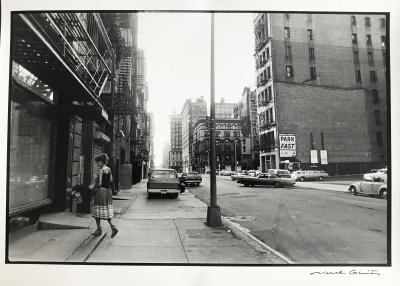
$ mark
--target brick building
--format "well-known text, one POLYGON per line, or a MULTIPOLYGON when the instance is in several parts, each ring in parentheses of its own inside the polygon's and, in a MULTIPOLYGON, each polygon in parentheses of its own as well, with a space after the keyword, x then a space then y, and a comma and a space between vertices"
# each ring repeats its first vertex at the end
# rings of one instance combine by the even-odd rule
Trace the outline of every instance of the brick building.
POLYGON ((297 14, 262 13, 254 16, 256 73, 257 79, 257 97, 260 139, 260 164, 263 171, 269 168, 297 168, 320 167, 331 173, 358 173, 387 163, 387 124, 386 120, 387 108, 386 81, 386 19, 383 15, 297 14), (280 138, 293 138, 295 145, 289 147, 280 145, 280 138))

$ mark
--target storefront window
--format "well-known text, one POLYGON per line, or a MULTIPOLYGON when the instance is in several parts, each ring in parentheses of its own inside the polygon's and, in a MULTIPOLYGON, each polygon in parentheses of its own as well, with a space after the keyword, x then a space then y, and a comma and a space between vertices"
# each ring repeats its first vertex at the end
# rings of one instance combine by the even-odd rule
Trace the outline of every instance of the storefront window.
POLYGON ((23 88, 17 85, 13 85, 11 97, 10 130, 9 185, 9 205, 10 211, 27 207, 49 198, 49 187, 48 183, 50 162, 50 150, 52 127, 51 121, 52 115, 52 106, 48 103, 43 102, 40 97, 28 92, 23 88))
POLYGON ((13 67, 12 74, 14 79, 27 85, 40 95, 52 101, 53 101, 53 90, 46 84, 40 80, 34 75, 22 66, 14 62, 13 63, 13 67))

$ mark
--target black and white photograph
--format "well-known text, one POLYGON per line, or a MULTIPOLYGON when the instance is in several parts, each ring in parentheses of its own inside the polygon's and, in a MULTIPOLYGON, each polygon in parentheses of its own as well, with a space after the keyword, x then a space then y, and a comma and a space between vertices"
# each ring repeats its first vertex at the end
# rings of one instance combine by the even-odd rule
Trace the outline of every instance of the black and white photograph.
POLYGON ((286 285, 283 278, 297 284, 320 285, 325 280, 354 285, 392 284, 398 258, 398 198, 395 181, 396 128, 394 99, 398 91, 398 39, 399 17, 395 2, 383 1, 388 7, 353 5, 339 9, 296 9, 290 5, 275 9, 265 4, 254 8, 233 9, 226 4, 219 9, 212 6, 159 6, 128 3, 120 6, 88 4, 71 6, 6 4, 2 6, 2 31, 3 151, 4 158, 2 210, 4 215, 3 271, 19 272, 20 278, 7 275, 11 285, 37 285, 27 277, 36 277, 48 268, 65 277, 58 285, 96 283, 88 275, 107 275, 102 283, 152 284, 141 276, 135 283, 122 275, 140 269, 162 283, 168 277, 179 285, 225 285, 261 284, 286 285), (67 270, 78 273, 80 269, 88 269, 82 280, 69 277, 67 270), (23 272, 37 270, 24 278, 23 272), (305 279, 296 282, 295 274, 305 279))

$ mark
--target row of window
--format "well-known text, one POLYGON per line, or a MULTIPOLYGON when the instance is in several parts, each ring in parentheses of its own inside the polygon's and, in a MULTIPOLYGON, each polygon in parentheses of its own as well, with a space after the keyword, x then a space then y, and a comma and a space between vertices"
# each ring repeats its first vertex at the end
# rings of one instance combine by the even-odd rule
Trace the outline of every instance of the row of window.
POLYGON ((268 147, 275 146, 276 145, 275 140, 275 131, 272 131, 265 133, 260 136, 260 141, 261 149, 266 148, 264 147, 268 147))
POLYGON ((269 108, 264 112, 260 114, 259 115, 259 120, 260 126, 267 124, 269 124, 275 122, 274 117, 274 115, 273 108, 269 108))
MULTIPOLYGON (((284 27, 284 39, 286 40, 290 39, 290 28, 288 27, 284 27)), ((311 41, 314 39, 313 36, 313 30, 311 29, 307 29, 307 38, 310 42, 311 41)))
MULTIPOLYGON (((312 23, 312 14, 306 14, 306 23, 309 25, 313 24, 312 23)), ((284 16, 284 20, 287 22, 288 22, 290 18, 290 14, 288 13, 286 13, 282 16, 284 16)))
POLYGON ((261 106, 265 105, 272 101, 273 100, 272 87, 273 86, 269 86, 261 92, 258 96, 258 105, 261 106))
MULTIPOLYGON (((374 60, 373 53, 372 51, 368 51, 367 53, 368 63, 370 66, 374 65, 374 60)), ((359 52, 357 51, 353 51, 353 55, 354 61, 355 64, 359 64, 360 63, 359 56, 359 52)))
MULTIPOLYGON (((372 83, 376 83, 378 79, 377 80, 377 75, 375 71, 371 70, 373 71, 370 71, 370 82, 372 83)), ((356 82, 358 83, 362 83, 361 73, 362 72, 358 69, 355 70, 356 82)))
POLYGON ((269 58, 270 60, 270 49, 268 46, 266 50, 265 50, 259 55, 257 64, 257 68, 259 68, 263 66, 267 61, 269 58))
MULTIPOLYGON (((364 23, 365 27, 371 27, 371 21, 370 17, 366 16, 365 18, 364 16, 364 23)), ((380 24, 380 28, 386 28, 386 19, 384 18, 380 18, 379 20, 380 24)), ((355 26, 357 25, 357 21, 355 16, 351 16, 351 25, 355 26)))
POLYGON ((257 78, 257 86, 260 86, 264 84, 269 80, 272 78, 271 68, 269 65, 257 78))
MULTIPOLYGON (((358 37, 356 33, 352 33, 351 38, 353 46, 358 44, 358 37)), ((372 46, 372 39, 370 34, 367 34, 366 37, 366 42, 367 46, 372 46)), ((381 44, 382 48, 386 48, 386 36, 382 35, 381 38, 381 44)))
MULTIPOLYGON (((293 66, 289 65, 287 65, 286 68, 286 78, 293 78, 294 76, 294 71, 293 66)), ((317 78, 316 69, 313 65, 312 67, 309 67, 309 69, 310 79, 316 80, 315 79, 317 78)))

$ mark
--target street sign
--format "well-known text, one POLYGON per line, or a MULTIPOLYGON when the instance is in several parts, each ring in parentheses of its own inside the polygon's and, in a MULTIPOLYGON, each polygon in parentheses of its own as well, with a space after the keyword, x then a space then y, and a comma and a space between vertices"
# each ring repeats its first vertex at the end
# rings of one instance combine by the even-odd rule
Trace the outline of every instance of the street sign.
POLYGON ((296 136, 293 134, 281 134, 279 135, 280 153, 280 157, 295 157, 296 155, 296 136))
POLYGON ((320 150, 320 152, 321 164, 326 165, 328 164, 327 154, 327 150, 320 150))
POLYGON ((311 163, 318 163, 318 154, 317 150, 310 150, 311 159, 311 163))

